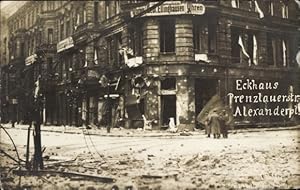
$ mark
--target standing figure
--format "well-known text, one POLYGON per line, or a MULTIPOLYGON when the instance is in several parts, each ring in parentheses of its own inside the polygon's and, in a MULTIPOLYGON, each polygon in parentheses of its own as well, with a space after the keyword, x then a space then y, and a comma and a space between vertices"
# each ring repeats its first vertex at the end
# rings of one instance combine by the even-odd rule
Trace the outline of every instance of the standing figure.
POLYGON ((226 120, 228 116, 225 109, 224 111, 223 109, 223 111, 220 117, 220 131, 223 137, 224 138, 228 138, 228 127, 226 123, 226 120))
POLYGON ((208 118, 209 118, 209 120, 208 124, 210 125, 211 133, 213 134, 214 138, 220 138, 221 128, 220 123, 220 119, 219 115, 218 115, 216 110, 214 110, 212 114, 210 114, 208 118))

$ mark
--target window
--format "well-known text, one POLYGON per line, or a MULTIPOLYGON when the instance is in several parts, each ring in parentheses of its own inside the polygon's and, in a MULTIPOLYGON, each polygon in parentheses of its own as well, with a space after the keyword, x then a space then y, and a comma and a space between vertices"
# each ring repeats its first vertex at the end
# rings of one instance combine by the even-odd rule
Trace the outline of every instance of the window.
POLYGON ((95 2, 94 3, 94 21, 96 22, 100 21, 98 20, 99 14, 99 10, 98 12, 99 6, 99 2, 97 1, 95 2))
POLYGON ((257 40, 256 35, 253 31, 242 31, 236 28, 232 28, 231 35, 232 45, 231 43, 232 59, 234 63, 248 63, 250 67, 251 64, 257 65, 258 63, 258 44, 257 40))
POLYGON ((175 90, 176 88, 176 78, 167 78, 161 81, 161 89, 164 90, 175 90))
POLYGON ((71 34, 71 26, 69 18, 66 22, 66 37, 70 36, 71 34))
POLYGON ((60 22, 60 40, 63 40, 64 38, 64 22, 62 19, 60 22))
POLYGON ((160 52, 175 52, 175 21, 170 19, 168 20, 161 20, 160 23, 160 52))
POLYGON ((207 34, 207 24, 203 22, 198 22, 200 21, 195 20, 193 24, 193 41, 194 49, 196 53, 208 53, 208 49, 207 44, 208 44, 207 39, 208 39, 207 34))
POLYGON ((288 4, 287 6, 286 2, 282 2, 282 8, 281 6, 282 14, 282 18, 288 18, 288 4))
POLYGON ((238 0, 231 0, 231 4, 233 8, 239 8, 240 6, 240 1, 238 0))
POLYGON ((120 4, 119 0, 116 0, 115 3, 115 14, 119 14, 120 8, 120 4))
POLYGON ((52 28, 48 28, 48 44, 53 44, 53 29, 52 28))
POLYGON ((208 49, 209 53, 216 53, 216 29, 217 31, 216 26, 216 24, 212 23, 213 24, 208 24, 208 49))
POLYGON ((274 5, 272 1, 270 1, 269 6, 269 11, 271 16, 275 15, 274 14, 274 5))
POLYGON ((268 64, 270 65, 281 66, 285 67, 288 65, 289 49, 289 45, 287 40, 282 38, 278 36, 268 34, 267 37, 267 50, 268 64))
POLYGON ((110 16, 110 10, 109 12, 110 6, 110 2, 109 1, 105 1, 105 12, 106 18, 107 20, 110 16))
POLYGON ((106 45, 107 43, 106 52, 106 58, 107 64, 110 64, 112 61, 112 41, 111 37, 107 37, 109 38, 106 38, 106 45))
POLYGON ((232 27, 231 34, 231 48, 232 62, 235 63, 239 63, 240 61, 240 48, 238 43, 239 37, 239 33, 240 33, 237 29, 233 29, 232 27))
POLYGON ((86 23, 87 21, 87 16, 85 8, 83 11, 83 23, 86 23))
POLYGON ((135 56, 141 56, 143 53, 143 35, 142 26, 138 24, 139 25, 134 26, 133 28, 129 29, 129 47, 132 49, 135 56))

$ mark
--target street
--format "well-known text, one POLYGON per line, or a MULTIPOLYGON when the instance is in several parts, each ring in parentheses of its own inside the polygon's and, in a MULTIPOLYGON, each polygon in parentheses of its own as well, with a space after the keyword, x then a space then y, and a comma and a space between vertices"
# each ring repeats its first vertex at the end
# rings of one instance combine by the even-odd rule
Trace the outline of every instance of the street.
MULTIPOLYGON (((109 189, 113 187, 121 189, 208 189, 221 188, 225 189, 236 188, 256 189, 267 188, 285 188, 300 187, 299 127, 291 130, 267 131, 262 129, 250 132, 231 131, 228 139, 219 139, 207 138, 202 131, 183 134, 148 136, 139 135, 133 136, 126 136, 128 130, 118 131, 118 136, 91 135, 85 130, 76 129, 77 133, 42 131, 42 146, 46 148, 43 154, 45 166, 45 170, 51 170, 67 172, 74 172, 113 178, 116 180, 112 183, 101 183, 90 180, 72 180, 67 177, 47 174, 42 178, 31 176, 22 177, 21 186, 36 189, 69 189, 109 189)), ((16 128, 7 128, 15 143, 22 159, 25 160, 25 156, 27 137, 27 130, 16 128)), ((5 133, 1 130, 1 148, 16 158, 11 142, 5 133)), ((1 168, 13 167, 12 161, 1 155, 1 168)), ((20 182, 18 177, 1 183, 5 186, 12 187, 20 182)), ((33 153, 33 144, 31 136, 31 153, 33 153)), ((140 130, 138 134, 143 134, 140 130)), ((115 128, 112 133, 116 132, 115 128)))

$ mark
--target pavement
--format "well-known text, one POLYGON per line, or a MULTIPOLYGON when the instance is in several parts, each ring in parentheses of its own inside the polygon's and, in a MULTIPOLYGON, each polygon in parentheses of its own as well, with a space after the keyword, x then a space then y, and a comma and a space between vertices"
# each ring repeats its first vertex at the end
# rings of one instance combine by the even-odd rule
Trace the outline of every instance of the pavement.
MULTIPOLYGON (((86 129, 85 127, 63 126, 45 126, 41 125, 41 131, 48 132, 64 133, 71 134, 82 134, 103 136, 114 137, 157 137, 180 136, 191 136, 200 135, 204 134, 204 130, 198 129, 193 130, 195 131, 186 131, 174 133, 166 130, 150 130, 134 129, 116 128, 112 128, 110 133, 107 133, 106 128, 96 128, 86 129)), ((229 130, 229 133, 243 133, 256 132, 271 131, 292 130, 296 130, 300 129, 300 124, 295 126, 274 127, 262 128, 249 128, 237 129, 229 130)), ((28 130, 29 125, 16 124, 14 129, 28 130)), ((2 124, 6 129, 12 128, 10 124, 2 124)))

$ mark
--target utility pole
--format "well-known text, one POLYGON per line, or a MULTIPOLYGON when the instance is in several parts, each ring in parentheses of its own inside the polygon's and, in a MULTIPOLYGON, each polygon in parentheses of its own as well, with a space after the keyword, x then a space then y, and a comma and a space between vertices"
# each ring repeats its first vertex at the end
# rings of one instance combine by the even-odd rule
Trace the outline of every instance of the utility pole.
POLYGON ((39 75, 36 82, 35 82, 34 101, 34 107, 32 115, 33 116, 34 126, 33 134, 34 144, 34 155, 33 166, 33 170, 37 172, 38 168, 43 169, 44 165, 43 166, 41 139, 41 114, 42 98, 40 94, 41 79, 41 75, 39 75))

